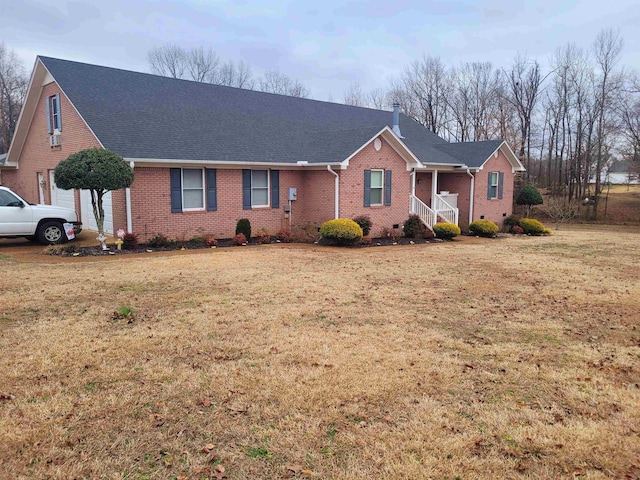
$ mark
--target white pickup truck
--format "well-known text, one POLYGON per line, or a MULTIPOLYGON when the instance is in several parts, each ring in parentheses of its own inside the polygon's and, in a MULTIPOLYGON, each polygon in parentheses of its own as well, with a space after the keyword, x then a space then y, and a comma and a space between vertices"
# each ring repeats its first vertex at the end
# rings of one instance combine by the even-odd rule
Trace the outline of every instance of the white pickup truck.
POLYGON ((81 232, 82 226, 75 211, 69 208, 47 205, 33 205, 28 203, 9 188, 0 186, 0 237, 9 238, 24 237, 30 240, 36 240, 43 244, 55 244, 67 241, 67 237, 63 224, 68 223, 73 225, 75 235, 81 232))

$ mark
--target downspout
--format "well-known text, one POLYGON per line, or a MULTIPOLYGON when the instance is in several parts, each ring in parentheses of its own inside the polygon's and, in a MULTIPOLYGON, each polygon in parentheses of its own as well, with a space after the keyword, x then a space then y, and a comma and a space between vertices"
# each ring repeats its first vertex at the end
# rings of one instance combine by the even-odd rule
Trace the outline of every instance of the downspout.
POLYGON ((334 214, 334 218, 337 219, 339 218, 339 177, 338 173, 333 170, 332 169, 330 165, 327 165, 327 170, 335 176, 335 185, 334 189, 335 193, 335 201, 334 214))
POLYGON ((471 173, 469 168, 467 168, 466 173, 471 177, 470 194, 469 216, 469 224, 471 224, 473 220, 474 195, 475 177, 475 176, 471 173))
MULTIPOLYGON (((131 196, 131 190, 129 186, 125 190, 126 217, 127 225, 127 232, 132 233, 132 219, 131 196)), ((133 171, 134 168, 134 161, 130 161, 130 166, 133 171)))
POLYGON ((413 168, 411 174, 411 195, 414 196, 415 196, 416 175, 416 171, 415 168, 413 168))

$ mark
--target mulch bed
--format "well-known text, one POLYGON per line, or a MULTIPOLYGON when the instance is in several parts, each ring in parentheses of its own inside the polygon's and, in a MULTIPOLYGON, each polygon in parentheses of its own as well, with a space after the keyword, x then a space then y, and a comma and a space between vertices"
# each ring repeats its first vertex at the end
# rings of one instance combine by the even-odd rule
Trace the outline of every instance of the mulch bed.
MULTIPOLYGON (((103 251, 100 246, 80 247, 72 243, 64 244, 59 246, 59 250, 49 251, 45 248, 44 254, 66 257, 78 257, 132 254, 187 250, 200 250, 220 248, 239 247, 233 243, 233 239, 219 239, 216 247, 210 247, 205 244, 191 244, 187 243, 183 245, 178 244, 160 247, 150 247, 145 244, 139 244, 136 249, 118 250, 116 244, 108 244, 109 250, 103 251)), ((382 246, 440 243, 445 240, 435 238, 427 239, 414 239, 402 237, 396 239, 386 238, 373 238, 370 245, 363 244, 345 247, 342 248, 368 248, 382 246)), ((253 240, 242 246, 257 246, 262 245, 253 240)), ((332 246, 321 240, 315 243, 319 245, 332 246)), ((270 243, 275 244, 280 242, 274 239, 270 243)))

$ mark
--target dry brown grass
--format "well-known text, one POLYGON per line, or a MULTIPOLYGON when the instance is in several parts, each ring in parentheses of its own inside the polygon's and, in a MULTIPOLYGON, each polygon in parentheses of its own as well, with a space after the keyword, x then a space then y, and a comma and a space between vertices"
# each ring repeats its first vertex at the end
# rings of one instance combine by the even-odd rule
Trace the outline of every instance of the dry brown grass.
POLYGON ((309 477, 340 479, 367 478, 447 479, 502 478, 637 478, 640 473, 640 308, 639 229, 565 228, 550 237, 518 237, 484 242, 347 250, 285 246, 227 249, 181 256, 124 257, 106 262, 31 264, 0 259, 0 396, 0 478, 223 478, 236 479, 309 477), (113 314, 120 306, 133 308, 133 320, 113 314))

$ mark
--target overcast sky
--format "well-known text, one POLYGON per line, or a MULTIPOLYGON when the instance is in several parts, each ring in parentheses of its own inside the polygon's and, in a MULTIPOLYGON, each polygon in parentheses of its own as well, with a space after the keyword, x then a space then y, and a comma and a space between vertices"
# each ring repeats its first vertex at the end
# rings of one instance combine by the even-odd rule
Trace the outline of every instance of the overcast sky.
POLYGON ((350 84, 357 80, 365 91, 385 86, 412 61, 424 55, 440 56, 447 65, 457 65, 466 61, 489 61, 499 67, 508 67, 518 51, 547 65, 556 48, 571 42, 588 49, 599 30, 612 27, 620 30, 625 42, 621 63, 640 72, 640 11, 638 0, 578 1, 554 0, 521 1, 513 0, 460 0, 422 1, 400 0, 350 1, 167 0, 102 0, 94 1, 48 0, 0 0, 0 41, 16 52, 30 71, 37 54, 139 71, 148 71, 146 56, 151 47, 171 43, 186 46, 212 46, 222 59, 244 60, 252 66, 255 75, 275 69, 303 82, 315 99, 341 101, 350 84))

